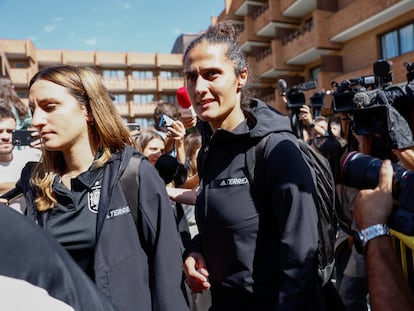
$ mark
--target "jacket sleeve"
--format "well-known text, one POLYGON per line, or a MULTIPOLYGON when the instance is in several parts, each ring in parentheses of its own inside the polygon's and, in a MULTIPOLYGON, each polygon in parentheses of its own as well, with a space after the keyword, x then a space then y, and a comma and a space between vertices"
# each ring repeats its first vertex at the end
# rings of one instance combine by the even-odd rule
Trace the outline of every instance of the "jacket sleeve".
POLYGON ((271 205, 277 224, 279 237, 280 263, 280 285, 278 310, 305 310, 317 285, 318 280, 317 275, 318 218, 314 199, 315 187, 313 176, 300 151, 292 140, 283 140, 268 150, 268 160, 271 167, 268 171, 271 185, 271 205))
POLYGON ((143 239, 147 249, 148 258, 150 270, 149 273, 151 291, 153 306, 153 310, 188 310, 188 306, 184 289, 181 250, 181 243, 175 220, 171 202, 166 191, 165 185, 155 168, 147 161, 142 161, 139 173, 140 184, 139 195, 139 209, 141 216, 138 224, 142 229, 143 239))

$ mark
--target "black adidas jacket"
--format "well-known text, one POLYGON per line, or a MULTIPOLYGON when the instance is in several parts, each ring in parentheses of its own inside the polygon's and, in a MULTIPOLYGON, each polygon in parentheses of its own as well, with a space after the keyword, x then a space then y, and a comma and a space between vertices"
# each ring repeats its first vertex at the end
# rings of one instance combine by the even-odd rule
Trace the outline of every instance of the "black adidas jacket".
POLYGON ((291 133, 290 120, 260 101, 254 100, 246 120, 231 132, 219 128, 213 135, 208 123, 201 122, 198 126, 203 139, 203 145, 199 157, 199 170, 202 177, 201 192, 196 201, 196 218, 200 234, 194 239, 191 251, 199 251, 204 255, 209 273, 213 305, 213 310, 316 310, 323 310, 317 271, 318 218, 312 194, 315 189, 312 174, 304 160, 298 147, 296 137, 291 133), (273 132, 280 132, 269 137, 263 151, 263 155, 256 160, 253 190, 248 183, 246 151, 261 138, 273 132))

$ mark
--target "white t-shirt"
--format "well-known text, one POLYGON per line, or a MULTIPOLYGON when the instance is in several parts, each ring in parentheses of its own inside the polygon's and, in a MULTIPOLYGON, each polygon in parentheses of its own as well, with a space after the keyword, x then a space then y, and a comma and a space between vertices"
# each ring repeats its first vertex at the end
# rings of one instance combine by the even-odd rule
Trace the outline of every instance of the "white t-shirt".
MULTIPOLYGON (((26 163, 32 161, 39 161, 41 156, 41 151, 34 148, 16 149, 16 147, 13 151, 13 160, 9 162, 0 162, 0 183, 11 182, 16 182, 20 179, 21 172, 26 163)), ((25 201, 23 197, 19 197, 9 202, 9 206, 18 211, 23 213, 26 207, 25 201)))
POLYGON ((4 276, 0 276, 0 291, 2 294, 2 298, 0 301, 0 306, 1 310, 18 311, 75 311, 72 307, 61 301, 49 295, 45 289, 36 286, 26 281, 12 278, 4 276))

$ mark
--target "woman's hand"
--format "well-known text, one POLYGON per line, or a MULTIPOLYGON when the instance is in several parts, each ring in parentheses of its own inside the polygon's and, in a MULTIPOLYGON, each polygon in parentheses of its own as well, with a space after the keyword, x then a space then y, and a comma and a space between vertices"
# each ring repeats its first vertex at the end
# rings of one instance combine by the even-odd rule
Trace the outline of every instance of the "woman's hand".
POLYGON ((209 274, 207 270, 204 258, 201 254, 196 252, 192 252, 187 257, 184 262, 184 271, 186 278, 187 283, 193 292, 200 293, 204 290, 209 289, 211 285, 208 281, 208 276, 209 274))

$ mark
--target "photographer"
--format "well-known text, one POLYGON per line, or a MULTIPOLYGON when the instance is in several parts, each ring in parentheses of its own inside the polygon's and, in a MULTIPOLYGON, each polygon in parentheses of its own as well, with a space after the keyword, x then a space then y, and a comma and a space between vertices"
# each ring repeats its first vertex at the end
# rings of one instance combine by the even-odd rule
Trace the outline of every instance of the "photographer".
MULTIPOLYGON (((368 282, 371 306, 373 311, 390 310, 413 310, 414 304, 414 298, 410 290, 404 277, 390 239, 388 235, 382 235, 372 239, 367 243, 365 256, 368 275, 368 282)), ((355 201, 355 209, 354 214, 357 226, 361 230, 365 229, 377 224, 385 224, 390 216, 392 208, 392 183, 393 169, 389 160, 385 160, 382 164, 378 186, 374 189, 360 191, 355 201)))
POLYGON ((310 128, 309 132, 310 136, 309 139, 311 140, 316 137, 327 136, 328 134, 328 122, 326 118, 322 116, 318 116, 315 118, 313 118, 310 108, 311 107, 307 105, 303 105, 300 109, 299 119, 305 127, 310 128))

